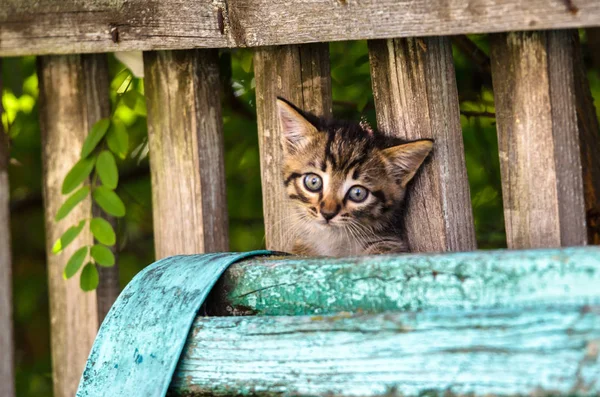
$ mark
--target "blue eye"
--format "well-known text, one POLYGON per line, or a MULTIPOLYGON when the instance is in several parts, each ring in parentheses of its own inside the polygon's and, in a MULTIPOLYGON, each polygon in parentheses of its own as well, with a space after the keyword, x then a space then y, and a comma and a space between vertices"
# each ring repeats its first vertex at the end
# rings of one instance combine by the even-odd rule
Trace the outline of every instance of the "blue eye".
POLYGON ((321 177, 313 173, 308 173, 304 178, 304 184, 307 189, 312 192, 317 192, 321 191, 323 183, 321 177))
POLYGON ((349 190, 347 194, 348 194, 348 198, 352 201, 358 203, 364 202, 367 198, 369 194, 369 190, 362 186, 358 185, 353 185, 349 190))

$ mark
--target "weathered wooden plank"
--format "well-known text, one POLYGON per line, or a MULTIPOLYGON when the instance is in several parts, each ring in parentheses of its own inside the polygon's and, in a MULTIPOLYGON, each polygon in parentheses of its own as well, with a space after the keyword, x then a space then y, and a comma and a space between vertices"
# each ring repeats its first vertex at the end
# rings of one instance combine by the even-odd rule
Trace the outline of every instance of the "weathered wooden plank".
POLYGON ((218 60, 216 50, 192 50, 188 51, 149 52, 144 54, 145 88, 148 112, 148 125, 153 196, 153 215, 156 258, 162 258, 170 255, 222 251, 228 251, 228 227, 225 182, 218 60))
POLYGON ((564 305, 555 300, 546 306, 480 311, 448 311, 363 315, 207 318, 197 317, 171 384, 171 391, 191 396, 224 395, 283 396, 443 396, 466 395, 479 396, 502 395, 596 395, 600 393, 599 376, 600 306, 564 305))
MULTIPOLYGON (((578 125, 585 198, 586 217, 588 244, 600 245, 600 155, 600 127, 591 93, 580 45, 578 35, 573 33, 572 38, 574 42, 575 95, 576 95, 578 125)), ((600 68, 600 29, 587 29, 590 52, 600 68)))
POLYGON ((511 251, 507 250, 438 254, 415 254, 396 256, 380 256, 356 258, 317 258, 313 259, 286 257, 254 258, 233 265, 227 270, 213 290, 206 305, 208 315, 309 315, 354 312, 380 313, 385 311, 438 309, 443 310, 474 309, 540 305, 561 299, 564 303, 583 302, 598 297, 600 281, 600 247, 580 247, 554 250, 511 251))
POLYGON ((316 0, 297 0, 292 3, 284 0, 218 0, 214 1, 178 0, 157 1, 137 0, 49 1, 13 0, 0 4, 0 57, 33 54, 102 52, 133 50, 181 49, 200 47, 236 47, 310 43, 343 40, 378 39, 401 37, 432 36, 523 30, 595 26, 600 26, 600 4, 595 0, 532 0, 525 2, 518 0, 478 0, 467 3, 461 0, 340 0, 336 1, 316 0))
POLYGON ((498 134, 508 248, 549 247, 586 244, 585 212, 576 109, 573 57, 573 47, 569 31, 552 31, 545 33, 513 33, 497 35, 493 38, 491 56, 498 128, 498 134))
POLYGON ((80 204, 61 222, 55 222, 54 217, 65 198, 61 193, 61 185, 66 174, 79 158, 81 147, 90 126, 87 116, 87 100, 85 92, 85 74, 80 56, 52 56, 39 58, 38 71, 40 86, 40 119, 43 148, 43 185, 49 289, 51 325, 51 340, 54 388, 54 397, 70 397, 74 395, 98 326, 96 292, 81 292, 78 276, 64 281, 62 274, 67 260, 77 248, 85 244, 92 244, 93 240, 91 233, 87 227, 83 229, 78 238, 58 256, 52 254, 52 245, 70 226, 90 217, 91 211, 91 199, 86 199, 80 204))
POLYGON ((431 158, 415 178, 408 197, 405 224, 407 242, 412 252, 466 251, 476 249, 476 244, 468 181, 466 171, 458 97, 452 54, 452 48, 448 38, 434 37, 428 38, 382 40, 368 42, 373 90, 377 115, 378 128, 391 135, 410 140, 433 138, 435 142, 431 158))
MULTIPOLYGON (((8 168, 10 156, 8 133, 4 131, 2 120, 0 118, 0 396, 15 397, 14 348, 12 314, 12 271, 11 248, 10 217, 9 203, 10 197, 8 168)), ((0 97, 2 92, 2 63, 0 59, 0 97)), ((0 116, 3 112, 2 100, 0 101, 0 116)))
POLYGON ((256 49, 254 60, 254 66, 256 86, 256 102, 261 163, 261 176, 263 191, 263 210, 265 222, 266 245, 268 249, 285 251, 290 249, 294 239, 290 229, 289 217, 290 213, 281 175, 282 150, 280 142, 279 120, 275 97, 281 96, 306 111, 323 116, 331 116, 331 83, 328 44, 311 44, 309 45, 272 47, 256 49))
MULTIPOLYGON (((108 67, 108 61, 105 54, 90 54, 81 56, 84 79, 84 91, 87 115, 87 123, 91 126, 99 120, 110 116, 111 111, 110 107, 109 94, 110 81, 108 67)), ((108 311, 120 293, 119 280, 118 257, 118 243, 110 249, 115 257, 115 265, 109 268, 100 266, 98 268, 100 279, 99 284, 96 290, 98 313, 98 323, 101 324, 108 311)), ((92 204, 92 213, 94 217, 101 217, 107 220, 116 230, 116 219, 104 213, 94 201, 92 204)))

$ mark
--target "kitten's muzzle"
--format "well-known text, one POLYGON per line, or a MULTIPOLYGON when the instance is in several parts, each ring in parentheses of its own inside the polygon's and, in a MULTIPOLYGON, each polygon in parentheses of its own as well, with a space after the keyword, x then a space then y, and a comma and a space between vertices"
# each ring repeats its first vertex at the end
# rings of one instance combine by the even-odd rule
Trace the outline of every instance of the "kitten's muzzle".
POLYGON ((337 215, 340 211, 339 207, 338 209, 337 207, 334 211, 330 212, 323 210, 320 211, 321 214, 327 223, 337 215))

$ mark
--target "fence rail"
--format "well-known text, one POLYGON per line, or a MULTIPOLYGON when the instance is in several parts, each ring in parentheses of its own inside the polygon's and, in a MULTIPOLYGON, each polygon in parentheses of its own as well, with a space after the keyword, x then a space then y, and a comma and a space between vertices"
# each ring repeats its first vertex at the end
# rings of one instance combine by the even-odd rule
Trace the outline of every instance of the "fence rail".
MULTIPOLYGON (((287 250, 286 208, 280 181, 279 127, 274 98, 282 95, 306 110, 325 115, 331 115, 331 84, 328 41, 367 39, 378 123, 387 133, 404 138, 435 138, 433 157, 414 180, 418 192, 408 204, 406 226, 414 252, 474 251, 476 244, 459 118, 458 98, 449 35, 504 32, 492 36, 491 71, 494 85, 508 246, 512 248, 555 247, 600 242, 600 131, 583 66, 578 34, 573 28, 600 26, 600 2, 596 0, 227 0, 118 0, 10 1, 0 3, 0 56, 39 55, 41 129, 44 143, 44 193, 48 250, 63 230, 51 219, 63 199, 59 185, 74 162, 89 126, 109 110, 106 54, 80 54, 132 50, 144 51, 156 248, 157 258, 178 254, 228 250, 222 130, 217 61, 213 48, 255 47, 256 96, 267 248, 287 250)), ((72 396, 99 323, 118 290, 116 275, 102 272, 99 291, 83 294, 74 280, 62 280, 62 259, 48 255, 55 397, 72 396)), ((10 260, 7 209, 6 146, 0 147, 0 307, 8 307, 10 260)), ((4 330, 0 339, 0 370, 0 391, 12 395, 11 342, 4 330)), ((248 309, 252 305, 238 297, 220 296, 222 305, 248 309)), ((0 329, 7 329, 9 310, 1 310, 0 329)), ((84 217, 93 211, 90 201, 82 204, 79 215, 84 217)), ((92 235, 83 232, 78 238, 91 243, 92 235)), ((250 285, 257 284, 245 275, 241 276, 250 285)))
POLYGON ((600 25, 600 3, 595 0, 477 0, 471 1, 455 0, 296 0, 292 2, 281 0, 164 0, 93 0, 89 1, 65 0, 61 2, 24 0, 3 2, 0 6, 0 56, 34 55, 145 50, 263 46, 349 40, 448 35, 548 29, 575 28, 600 25))

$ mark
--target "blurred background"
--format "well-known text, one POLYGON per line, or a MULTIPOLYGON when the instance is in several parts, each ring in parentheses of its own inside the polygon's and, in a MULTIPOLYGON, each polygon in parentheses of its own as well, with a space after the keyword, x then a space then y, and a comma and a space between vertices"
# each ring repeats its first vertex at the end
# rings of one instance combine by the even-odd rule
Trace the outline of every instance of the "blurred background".
MULTIPOLYGON (((2 120, 11 140, 10 184, 13 261, 14 323, 15 328, 17 391, 19 397, 52 395, 49 341, 49 314, 43 210, 41 191, 41 147, 38 117, 38 83, 35 57, 4 58, 2 102, 5 110, 2 120)), ((489 62, 489 51, 487 35, 453 37, 453 49, 460 102, 462 128, 478 245, 482 249, 505 247, 505 237, 493 96, 489 62)), ((264 248, 264 240, 252 52, 251 48, 220 51, 225 145, 225 155, 230 223, 230 251, 243 251, 264 248)), ((120 101, 115 113, 127 126, 130 146, 128 158, 119 162, 120 181, 118 191, 127 208, 127 215, 118 223, 120 283, 123 287, 140 269, 154 261, 151 190, 149 173, 145 102, 140 94, 132 100, 120 101)), ((376 125, 366 41, 330 43, 330 49, 334 115, 339 118, 359 120, 363 115, 372 125, 376 125)), ((596 113, 600 115, 600 45, 589 45, 586 33, 582 31, 583 52, 593 96, 596 100, 596 113)), ((112 79, 111 94, 114 109, 118 92, 124 88, 124 67, 111 55, 110 66, 112 79)), ((143 80, 133 79, 132 88, 143 95, 143 80)))

